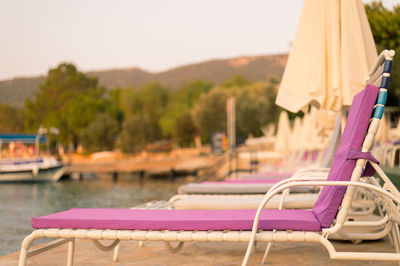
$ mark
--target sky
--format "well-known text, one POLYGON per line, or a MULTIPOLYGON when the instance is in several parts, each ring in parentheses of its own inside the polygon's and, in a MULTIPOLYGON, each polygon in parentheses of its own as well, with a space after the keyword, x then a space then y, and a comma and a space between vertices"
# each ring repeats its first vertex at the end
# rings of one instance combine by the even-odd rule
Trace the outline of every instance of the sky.
MULTIPOLYGON (((80 71, 86 71, 138 67, 151 72, 156 72, 187 64, 221 58, 230 58, 240 56, 287 53, 293 40, 304 0, 135 0, 34 0, 0 0, 0 80, 8 79, 16 77, 45 75, 49 68, 55 67, 62 62, 74 63, 80 71)), ((400 0, 384 0, 383 3, 390 8, 400 0)))

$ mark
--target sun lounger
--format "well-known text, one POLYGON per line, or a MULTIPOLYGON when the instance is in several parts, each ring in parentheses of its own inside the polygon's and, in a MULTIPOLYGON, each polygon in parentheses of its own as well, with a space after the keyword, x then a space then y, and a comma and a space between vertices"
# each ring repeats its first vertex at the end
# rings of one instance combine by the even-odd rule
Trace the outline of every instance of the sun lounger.
MULTIPOLYGON (((398 232, 398 226, 394 223, 400 223, 400 215, 397 207, 400 203, 400 194, 379 167, 374 159, 368 152, 372 144, 382 114, 391 68, 391 62, 394 52, 385 51, 386 58, 380 93, 371 124, 369 122, 379 90, 376 86, 371 85, 355 96, 344 133, 327 180, 321 181, 292 178, 279 182, 266 194, 262 203, 257 210, 140 210, 118 209, 74 209, 32 219, 32 225, 36 230, 24 240, 21 246, 20 266, 25 265, 27 256, 38 254, 42 250, 27 252, 35 239, 46 237, 51 238, 59 238, 63 241, 52 245, 69 242, 69 265, 72 265, 75 239, 92 239, 98 248, 111 249, 121 240, 142 240, 164 241, 173 252, 181 249, 182 243, 176 249, 171 247, 168 241, 217 241, 250 242, 242 265, 246 265, 255 241, 272 241, 317 242, 326 247, 332 259, 363 260, 385 260, 400 261, 399 239, 397 233, 391 233, 396 249, 396 253, 352 252, 338 252, 328 239, 329 235, 338 232, 346 220, 347 212, 351 205, 355 188, 360 187, 372 191, 381 198, 380 204, 385 205, 383 209, 389 218, 387 222, 392 232, 398 232), (264 205, 275 195, 289 188, 303 186, 325 186, 312 210, 265 210, 264 205), (384 189, 372 178, 367 179, 370 183, 359 182, 359 178, 364 170, 372 174, 370 165, 375 169, 384 182, 384 189), (104 247, 98 242, 103 239, 115 240, 114 244, 104 247)), ((47 251, 52 246, 41 249, 47 251)), ((381 55, 379 64, 383 61, 381 55)))
MULTIPOLYGON (((221 210, 226 209, 257 209, 264 197, 264 195, 248 195, 244 196, 230 195, 221 196, 221 195, 177 195, 170 199, 171 207, 175 209, 217 209, 221 210)), ((297 194, 291 194, 284 197, 283 206, 280 208, 293 209, 311 209, 314 205, 319 195, 316 193, 301 193, 297 194)), ((268 203, 265 207, 267 209, 279 209, 281 204, 282 194, 278 195, 275 195, 268 203)))
MULTIPOLYGON (((185 195, 179 194, 172 197, 169 201, 170 204, 165 206, 171 209, 248 209, 255 209, 259 206, 265 195, 185 195)), ((294 194, 287 194, 289 195, 281 194, 275 195, 264 208, 269 209, 311 209, 319 197, 319 193, 298 193, 294 194)), ((375 208, 375 202, 372 200, 355 200, 352 205, 353 209, 352 214, 360 216, 371 214, 375 208)))
POLYGON ((319 176, 325 176, 329 171, 334 155, 339 143, 341 136, 341 116, 342 115, 338 114, 331 138, 327 148, 324 152, 322 159, 319 165, 315 166, 309 166, 300 168, 293 172, 282 172, 282 166, 280 171, 266 171, 258 173, 240 175, 239 178, 242 179, 259 179, 266 178, 264 179, 284 178, 288 178, 294 176, 314 175, 319 176))
MULTIPOLYGON (((292 176, 299 168, 306 169, 311 169, 326 168, 330 167, 331 162, 335 151, 340 140, 341 132, 341 116, 339 113, 332 133, 330 142, 327 149, 323 150, 316 150, 311 152, 307 150, 298 150, 292 153, 289 157, 287 161, 280 162, 276 165, 267 165, 262 168, 261 172, 262 176, 269 176, 276 177, 280 176, 287 177, 292 176)), ((244 178, 248 177, 253 178, 253 174, 244 174, 239 177, 244 178)))
MULTIPOLYGON (((179 187, 178 192, 180 194, 265 194, 276 183, 261 183, 263 182, 255 183, 229 183, 221 182, 219 183, 191 183, 179 187)), ((306 186, 295 188, 290 191, 297 193, 313 193, 317 191, 317 188, 313 186, 306 186)))
MULTIPOLYGON (((247 175, 239 179, 228 179, 224 181, 213 182, 191 183, 178 187, 178 194, 264 194, 276 183, 289 176, 279 173, 273 172, 271 173, 266 173, 247 175)), ((340 139, 341 131, 340 122, 341 120, 339 115, 334 130, 334 131, 328 148, 322 161, 322 163, 319 168, 311 167, 300 169, 294 173, 291 177, 326 177, 329 172, 329 167, 338 144, 338 139, 340 139)), ((304 187, 297 187, 292 189, 291 192, 296 193, 314 193, 318 191, 318 188, 310 186, 306 186, 304 187)))

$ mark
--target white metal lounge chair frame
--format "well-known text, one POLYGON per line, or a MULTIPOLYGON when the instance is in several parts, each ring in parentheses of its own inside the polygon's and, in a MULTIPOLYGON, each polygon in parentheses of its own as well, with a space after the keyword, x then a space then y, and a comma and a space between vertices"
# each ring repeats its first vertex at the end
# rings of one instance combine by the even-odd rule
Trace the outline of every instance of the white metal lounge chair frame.
POLYGON ((396 166, 396 155, 400 149, 400 145, 398 144, 389 144, 385 145, 382 145, 378 147, 374 148, 374 152, 383 159, 381 159, 382 164, 391 168, 400 167, 400 166, 399 162, 396 166))
MULTIPOLYGON (((263 195, 259 194, 193 194, 178 194, 168 199, 162 207, 169 209, 175 209, 178 203, 179 210, 180 209, 240 209, 242 205, 238 207, 234 207, 238 200, 246 198, 251 199, 251 198, 256 199, 258 203, 254 202, 254 207, 247 206, 246 208, 256 209, 259 205, 264 197, 263 195), (192 198, 194 196, 195 200, 200 200, 194 207, 190 203, 187 205, 180 205, 179 201, 192 198), (213 202, 228 199, 221 205, 216 208, 212 207, 210 201, 202 202, 202 197, 213 200, 213 202), (205 204, 208 206, 200 206, 205 204), (230 200, 235 199, 234 202, 230 200)), ((360 197, 365 195, 365 191, 356 190, 358 192, 352 202, 352 206, 353 210, 350 210, 348 215, 355 216, 364 216, 372 214, 376 207, 375 200, 370 197, 358 199, 360 197)), ((290 194, 290 189, 287 189, 280 194, 278 199, 270 206, 265 206, 266 209, 277 209, 294 208, 311 209, 315 202, 315 199, 307 199, 307 203, 303 202, 300 204, 294 204, 298 206, 304 205, 301 207, 294 207, 286 202, 289 196, 298 198, 301 201, 302 196, 309 194, 314 194, 317 198, 319 193, 310 193, 290 194)), ((315 179, 318 180, 326 180, 325 177, 315 179)), ((314 178, 312 177, 304 176, 304 179, 314 178)), ((294 198, 288 200, 293 202, 294 198)))
MULTIPOLYGON (((267 202, 276 194, 292 187, 299 186, 307 184, 311 185, 334 186, 343 185, 348 187, 335 221, 335 225, 330 228, 322 230, 320 241, 327 249, 332 259, 361 259, 375 256, 375 260, 398 260, 400 263, 399 232, 398 225, 400 221, 400 194, 387 176, 376 163, 370 162, 384 183, 382 189, 373 177, 368 179, 377 190, 376 190, 369 184, 359 182, 363 169, 367 162, 365 159, 358 159, 351 177, 351 181, 346 182, 340 181, 317 181, 319 178, 308 178, 309 182, 301 181, 301 178, 291 178, 281 181, 268 192, 257 210, 255 221, 253 225, 252 236, 242 265, 246 265, 255 241, 259 218, 262 211, 267 202), (386 228, 392 231, 392 241, 395 247, 396 253, 388 254, 371 253, 369 254, 363 253, 362 257, 355 253, 345 252, 336 252, 330 243, 331 248, 325 242, 330 234, 338 233, 346 221, 346 218, 350 209, 355 190, 359 186, 380 193, 382 204, 385 205, 385 210, 389 213, 388 225, 386 228), (389 198, 394 202, 387 202, 389 198)), ((362 146, 362 151, 365 152, 369 151, 374 141, 374 137, 379 126, 380 118, 372 118, 362 146)), ((369 82, 372 75, 375 81, 380 76, 373 74, 383 62, 385 60, 392 60, 394 55, 394 51, 387 51, 382 52, 375 64, 367 79, 369 82)), ((263 261, 264 262, 271 246, 268 244, 263 261)), ((363 225, 372 224, 371 222, 353 223, 355 225, 363 225)), ((380 91, 387 91, 387 88, 381 88, 380 91)), ((383 233, 390 233, 387 229, 383 233)), ((390 77, 390 74, 382 74, 385 75, 390 77)))
MULTIPOLYGON (((288 241, 299 242, 307 241, 321 243, 328 251, 331 259, 370 260, 385 260, 400 261, 400 253, 398 231, 398 227, 394 225, 393 230, 397 232, 392 235, 396 253, 356 252, 337 252, 332 244, 328 239, 329 234, 338 232, 346 220, 347 213, 351 203, 355 189, 359 187, 364 188, 379 195, 389 217, 388 223, 400 223, 400 194, 378 165, 370 162, 385 183, 382 189, 373 178, 369 179, 370 183, 358 182, 367 160, 363 159, 358 159, 351 177, 351 181, 319 181, 314 177, 305 181, 301 178, 293 178, 282 181, 267 193, 262 203, 259 207, 255 218, 252 231, 158 231, 124 230, 48 229, 39 229, 34 231, 23 240, 21 247, 19 266, 25 266, 27 258, 68 242, 69 246, 67 265, 72 266, 73 262, 75 239, 91 239, 97 247, 103 250, 109 250, 113 248, 122 240, 135 240, 142 241, 147 240, 168 242, 173 241, 216 241, 249 242, 248 248, 242 264, 246 266, 255 241, 263 241, 270 242, 275 241, 284 242, 288 241), (330 228, 324 229, 320 232, 290 231, 258 231, 258 221, 264 206, 273 195, 292 187, 305 185, 326 186, 348 186, 334 225, 330 228), (33 241, 39 238, 59 238, 63 239, 47 246, 28 252, 33 241), (114 240, 113 244, 105 246, 100 243, 101 239, 114 240)), ((379 118, 372 118, 370 125, 362 147, 363 152, 368 151, 372 145, 379 123, 379 118)), ((392 60, 395 51, 385 51, 379 57, 374 70, 385 60, 392 60)), ((168 243, 170 251, 177 251, 183 246, 180 242, 178 247, 174 248, 168 243)), ((114 252, 114 260, 118 260, 118 252, 114 252)))

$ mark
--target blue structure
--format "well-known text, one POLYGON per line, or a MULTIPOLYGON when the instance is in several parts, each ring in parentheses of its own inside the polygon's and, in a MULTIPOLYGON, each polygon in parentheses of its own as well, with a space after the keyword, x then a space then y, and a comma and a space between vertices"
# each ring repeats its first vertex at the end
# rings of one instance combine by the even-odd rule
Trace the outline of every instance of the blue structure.
POLYGON ((36 143, 37 140, 39 140, 39 143, 47 143, 48 141, 47 137, 44 135, 26 134, 0 134, 0 143, 4 143, 17 142, 21 142, 25 144, 27 144, 32 143, 30 144, 36 143))

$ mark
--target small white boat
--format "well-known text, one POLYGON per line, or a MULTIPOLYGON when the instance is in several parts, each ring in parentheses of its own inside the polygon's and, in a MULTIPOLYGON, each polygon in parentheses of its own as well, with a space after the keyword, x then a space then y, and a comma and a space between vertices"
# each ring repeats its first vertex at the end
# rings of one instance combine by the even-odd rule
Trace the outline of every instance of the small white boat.
POLYGON ((0 148, 1 155, 4 151, 8 155, 7 158, 0 158, 0 182, 31 181, 57 181, 62 177, 66 170, 66 166, 62 162, 57 160, 52 156, 41 156, 39 152, 39 143, 48 143, 47 138, 43 135, 19 134, 0 134, 0 148), (8 150, 3 148, 3 144, 8 144, 8 150), (30 146, 28 145, 33 144, 37 147, 30 146))
POLYGON ((0 160, 0 182, 23 181, 58 181, 62 176, 65 172, 66 168, 62 162, 58 161, 53 157, 42 157, 40 158, 25 159, 5 160, 0 160))

